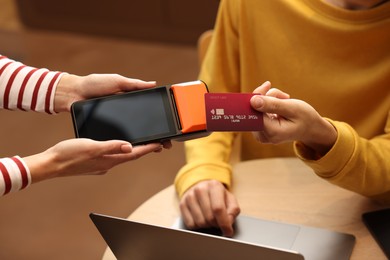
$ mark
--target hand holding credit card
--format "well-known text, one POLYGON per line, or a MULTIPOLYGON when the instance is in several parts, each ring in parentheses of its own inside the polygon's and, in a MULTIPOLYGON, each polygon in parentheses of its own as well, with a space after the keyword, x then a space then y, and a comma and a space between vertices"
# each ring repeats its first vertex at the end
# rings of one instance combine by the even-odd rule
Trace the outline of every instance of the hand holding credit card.
POLYGON ((206 93, 205 96, 206 118, 207 131, 259 131, 263 130, 263 113, 255 110, 251 107, 250 102, 251 97, 257 94, 249 93, 206 93))

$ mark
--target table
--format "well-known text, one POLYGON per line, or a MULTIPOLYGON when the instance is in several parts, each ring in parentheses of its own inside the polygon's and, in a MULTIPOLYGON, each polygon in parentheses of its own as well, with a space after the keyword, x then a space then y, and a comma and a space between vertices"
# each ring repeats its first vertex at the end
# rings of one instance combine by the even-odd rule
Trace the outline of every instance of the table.
MULTIPOLYGON (((387 259, 384 255, 364 225, 361 219, 361 213, 379 209, 384 207, 364 197, 331 184, 316 176, 310 168, 296 158, 273 158, 241 162, 234 165, 234 181, 232 191, 237 197, 243 214, 270 220, 296 224, 301 224, 356 235, 356 243, 351 258, 352 260, 365 259, 387 259)), ((178 200, 172 184, 149 199, 130 215, 129 219, 142 222, 167 226, 171 226, 179 215, 178 200)), ((103 260, 116 259, 108 247, 103 256, 103 260)))

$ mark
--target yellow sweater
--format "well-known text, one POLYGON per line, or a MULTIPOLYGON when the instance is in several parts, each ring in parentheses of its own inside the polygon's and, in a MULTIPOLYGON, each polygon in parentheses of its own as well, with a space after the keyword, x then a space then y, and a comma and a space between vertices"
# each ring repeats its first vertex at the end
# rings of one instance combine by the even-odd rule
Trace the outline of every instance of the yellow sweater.
MULTIPOLYGON (((264 81, 269 80, 273 86, 289 93, 292 98, 301 99, 312 105, 323 117, 329 118, 339 132, 336 144, 325 156, 318 160, 310 160, 310 153, 297 144, 266 145, 256 142, 251 133, 243 133, 239 136, 242 142, 241 155, 242 160, 280 156, 293 156, 294 152, 321 177, 335 184, 358 193, 390 203, 390 1, 371 10, 357 11, 350 11, 334 7, 320 0, 222 0, 220 6, 212 40, 201 69, 200 78, 207 83, 211 92, 251 92, 264 81)), ((208 137, 185 142, 187 163, 179 172, 175 180, 176 189, 180 196, 192 185, 202 180, 217 179, 229 187, 231 183, 231 168, 229 161, 232 146, 236 133, 216 132, 208 137)))

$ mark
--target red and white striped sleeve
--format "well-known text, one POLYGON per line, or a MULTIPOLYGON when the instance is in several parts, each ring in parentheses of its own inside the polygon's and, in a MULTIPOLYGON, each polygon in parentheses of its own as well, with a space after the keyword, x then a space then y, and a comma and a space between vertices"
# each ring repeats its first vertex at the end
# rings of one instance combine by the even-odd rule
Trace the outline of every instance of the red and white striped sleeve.
MULTIPOLYGON (((46 69, 39 69, 25 65, 19 62, 10 59, 4 56, 0 55, 0 109, 44 112, 50 114, 55 114, 54 107, 54 97, 57 85, 61 77, 65 73, 50 71, 46 69)), ((8 158, 0 158, 0 196, 5 195, 11 192, 22 190, 31 184, 31 175, 29 170, 23 159, 18 156, 8 158)))
POLYGON ((11 158, 4 158, 0 159, 0 196, 6 195, 6 194, 24 189, 31 184, 31 175, 28 168, 25 164, 23 160, 19 156, 15 156, 11 158))
POLYGON ((57 85, 61 77, 65 73, 52 71, 42 68, 40 69, 28 66, 16 61, 10 59, 5 56, 0 55, 0 109, 17 110, 44 112, 51 114, 55 114, 54 107, 54 96, 57 85))

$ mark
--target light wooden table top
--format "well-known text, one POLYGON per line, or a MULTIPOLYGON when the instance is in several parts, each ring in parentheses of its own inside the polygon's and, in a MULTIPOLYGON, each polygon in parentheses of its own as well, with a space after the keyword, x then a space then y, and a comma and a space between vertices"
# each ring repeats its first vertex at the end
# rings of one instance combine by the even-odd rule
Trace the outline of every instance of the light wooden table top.
MULTIPOLYGON (((300 224, 352 234, 356 237, 356 243, 351 258, 355 260, 362 259, 387 259, 384 255, 361 220, 361 213, 378 209, 382 207, 364 197, 330 184, 316 176, 311 169, 295 158, 276 158, 241 162, 234 166, 234 181, 233 191, 239 202, 242 214, 270 220, 296 224, 300 224)), ((172 226, 174 222, 179 216, 178 200, 173 186, 171 185, 149 199, 130 215, 129 219, 142 222, 167 226, 172 226)), ((108 247, 103 256, 103 260, 116 259, 108 247)))

